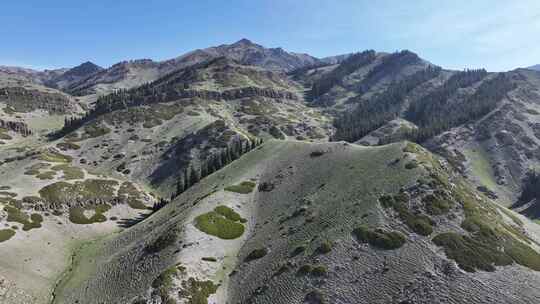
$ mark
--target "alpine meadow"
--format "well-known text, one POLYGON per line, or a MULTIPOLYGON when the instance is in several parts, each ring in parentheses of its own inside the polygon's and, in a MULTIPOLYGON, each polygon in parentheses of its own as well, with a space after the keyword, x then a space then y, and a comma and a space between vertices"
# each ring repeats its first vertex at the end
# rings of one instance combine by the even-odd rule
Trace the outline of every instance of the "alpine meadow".
MULTIPOLYGON (((115 22, 89 8, 62 0, 54 4, 22 8, 23 4, 8 4, 18 18, 6 17, 0 65, 0 303, 11 304, 395 304, 461 303, 540 304, 540 67, 540 45, 520 44, 517 29, 526 26, 540 35, 540 23, 495 9, 476 19, 465 19, 479 4, 458 8, 446 0, 440 9, 422 1, 408 5, 419 9, 414 12, 395 2, 404 15, 381 3, 357 1, 300 3, 230 1, 228 5, 211 0, 213 11, 234 18, 222 24, 209 15, 207 4, 156 4, 153 13, 141 2, 111 4, 115 22), (111 64, 106 60, 92 60, 66 69, 55 64, 83 52, 114 60, 114 50, 126 54, 174 49, 174 45, 201 46, 165 59, 130 59, 111 64), (516 48, 504 48, 510 69, 494 67, 500 49, 455 42, 455 52, 434 51, 461 33, 473 41, 488 41, 486 31, 516 48), (443 12, 457 17, 454 26, 441 25, 441 35, 409 24, 405 16, 445 21, 443 12), (306 44, 317 56, 263 44, 281 39, 284 46, 306 44), (511 58, 519 58, 527 51, 539 59, 519 68, 511 58), (78 45, 79 38, 118 35, 116 39, 78 45), (15 53, 38 65, 10 64, 15 53), (315 19, 324 9, 336 27, 315 19), (399 31, 419 47, 399 46, 403 38, 393 31, 399 31), (353 29, 364 26, 373 33, 352 35, 353 29), (464 53, 471 53, 471 68, 454 68, 468 62, 464 53), (174 30, 181 31, 167 44, 164 36, 174 30), (37 42, 30 45, 17 37, 23 34, 37 42), (133 33, 141 36, 129 44, 121 45, 133 33), (174 5, 183 10, 176 19, 171 16, 174 5), (200 45, 210 36, 217 46, 200 45), (164 27, 162 35, 154 32, 157 25, 164 27), (488 23, 490 15, 501 22, 488 23), (75 8, 79 15, 68 16, 75 8)), ((540 11, 540 6, 531 3, 527 8, 505 3, 509 13, 540 11)))

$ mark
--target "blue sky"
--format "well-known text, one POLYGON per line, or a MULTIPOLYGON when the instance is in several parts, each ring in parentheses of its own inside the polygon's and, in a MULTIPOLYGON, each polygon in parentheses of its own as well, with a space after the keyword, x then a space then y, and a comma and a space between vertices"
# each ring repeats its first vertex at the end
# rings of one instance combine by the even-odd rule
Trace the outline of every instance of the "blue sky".
POLYGON ((16 65, 41 69, 74 66, 88 59, 104 67, 125 59, 149 58, 159 60, 175 57, 193 49, 234 42, 244 37, 268 47, 280 46, 287 50, 307 53, 320 57, 369 49, 380 51, 391 51, 409 49, 435 64, 454 69, 485 67, 491 71, 500 71, 540 63, 540 0, 505 1, 501 0, 419 0, 412 1, 390 0, 365 1, 361 0, 248 0, 199 0, 195 1, 179 0, 95 0, 91 1, 63 0, 4 0, 0 10, 0 65, 16 65))

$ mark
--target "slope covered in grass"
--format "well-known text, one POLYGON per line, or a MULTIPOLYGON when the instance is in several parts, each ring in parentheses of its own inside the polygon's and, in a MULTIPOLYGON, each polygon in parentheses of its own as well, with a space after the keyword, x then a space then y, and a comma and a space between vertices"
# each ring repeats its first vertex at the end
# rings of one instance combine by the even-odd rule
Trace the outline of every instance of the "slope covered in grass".
POLYGON ((439 286, 422 293, 426 300, 437 302, 446 299, 461 302, 474 298, 477 303, 524 303, 540 295, 536 289, 518 287, 511 283, 517 279, 540 283, 540 276, 535 269, 538 258, 537 247, 518 222, 506 221, 492 202, 478 193, 439 159, 417 145, 401 143, 378 147, 363 147, 342 143, 312 144, 302 142, 270 141, 196 184, 149 218, 117 236, 100 242, 97 253, 80 253, 81 265, 93 265, 91 275, 75 267, 57 290, 56 303, 94 303, 86 297, 107 303, 157 299, 186 304, 195 296, 189 291, 202 281, 212 285, 211 292, 200 294, 202 303, 246 302, 269 303, 291 303, 314 297, 330 302, 335 298, 344 303, 373 302, 387 298, 408 302, 416 297, 418 286, 439 286), (219 237, 221 223, 245 225, 244 234, 233 239, 219 237), (251 179, 255 184, 253 191, 247 194, 225 190, 231 185, 237 185, 251 179), (167 276, 167 285, 151 285, 171 268, 181 264, 184 268, 167 276), (481 255, 468 255, 467 260, 450 249, 465 246, 481 255), (147 250, 157 243, 160 250, 147 250), (316 151, 323 151, 318 157, 310 157, 316 151), (407 168, 412 161, 418 165, 413 168, 407 168))

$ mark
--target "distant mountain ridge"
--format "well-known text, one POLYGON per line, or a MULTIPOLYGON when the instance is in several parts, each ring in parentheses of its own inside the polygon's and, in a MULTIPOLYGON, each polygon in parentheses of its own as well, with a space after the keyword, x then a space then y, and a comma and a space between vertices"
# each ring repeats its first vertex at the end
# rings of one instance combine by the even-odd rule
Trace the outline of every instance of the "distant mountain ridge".
POLYGON ((266 48, 249 40, 244 38, 232 44, 226 44, 215 47, 206 48, 193 51, 172 60, 178 63, 178 61, 185 62, 189 59, 200 57, 202 58, 219 57, 224 56, 235 60, 243 64, 259 66, 271 70, 290 71, 299 68, 316 64, 321 62, 321 60, 307 54, 288 52, 280 48, 266 48))
POLYGON ((91 62, 87 61, 87 62, 81 64, 62 73, 57 76, 43 82, 46 85, 55 88, 64 89, 74 83, 82 80, 93 74, 103 70, 103 68, 91 62))
POLYGON ((307 54, 288 52, 280 48, 266 48, 247 39, 242 39, 232 44, 225 44, 218 46, 195 50, 175 58, 162 61, 155 61, 148 59, 133 60, 120 62, 106 69, 98 69, 94 66, 86 72, 86 77, 81 77, 79 81, 71 82, 68 86, 64 86, 65 91, 78 95, 84 95, 94 92, 109 92, 119 88, 132 88, 157 79, 176 70, 182 69, 195 64, 219 57, 226 57, 242 64, 257 66, 270 70, 288 72, 299 68, 323 64, 325 62, 307 54))
POLYGON ((529 69, 539 71, 540 71, 540 64, 536 64, 538 65, 534 65, 527 68, 529 69))

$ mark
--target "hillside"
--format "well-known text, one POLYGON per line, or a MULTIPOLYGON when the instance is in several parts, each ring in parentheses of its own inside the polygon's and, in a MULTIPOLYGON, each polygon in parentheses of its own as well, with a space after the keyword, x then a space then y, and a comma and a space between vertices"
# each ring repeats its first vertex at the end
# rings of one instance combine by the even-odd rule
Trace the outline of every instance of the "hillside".
MULTIPOLYGON (((538 167, 539 162, 535 155, 538 145, 536 130, 537 95, 540 82, 538 72, 522 69, 501 73, 489 73, 483 70, 450 71, 428 64, 413 53, 405 51, 392 54, 379 54, 371 50, 351 55, 339 64, 321 66, 291 74, 294 79, 303 84, 310 103, 322 108, 324 113, 334 117, 335 132, 331 140, 343 140, 368 145, 378 145, 408 139, 423 144, 433 151, 443 155, 478 187, 505 206, 510 206, 515 203, 523 189, 523 180, 528 172, 538 167)), ((528 211, 520 209, 529 215, 537 214, 537 202, 526 202, 528 211)))
POLYGON ((502 203, 508 206, 516 201, 522 189, 522 181, 529 170, 536 168, 539 160, 537 155, 538 145, 540 144, 537 130, 538 118, 538 85, 540 85, 540 73, 521 69, 507 74, 515 86, 493 109, 488 115, 461 127, 455 128, 437 137, 429 143, 444 148, 445 154, 450 156, 456 160, 457 166, 464 168, 480 186, 484 186, 498 195, 502 203))
MULTIPOLYGON (((442 163, 420 147, 403 143, 373 148, 366 148, 342 143, 322 144, 272 141, 247 154, 237 161, 205 179, 146 220, 123 233, 95 242, 75 253, 73 269, 63 276, 56 289, 54 303, 92 303, 105 302, 138 303, 144 300, 189 303, 199 301, 213 303, 235 302, 280 303, 321 303, 325 301, 347 303, 358 301, 381 302, 387 301, 429 303, 445 300, 457 303, 472 299, 477 303, 528 303, 540 295, 533 286, 539 282, 540 256, 532 249, 538 246, 525 235, 521 220, 473 190, 442 163), (470 248, 471 252, 456 252, 454 246, 470 248), (529 282, 528 286, 512 284, 517 280, 529 282), (476 234, 479 229, 492 234, 476 234), (215 231, 214 225, 225 225, 215 231)), ((538 241, 538 235, 529 235, 538 241)))
POLYGON ((38 84, 43 84, 51 79, 61 76, 64 73, 70 69, 65 68, 61 69, 39 71, 31 69, 18 67, 4 66, 0 66, 0 79, 3 81, 9 80, 14 81, 21 81, 30 82, 38 84))
POLYGON ((50 87, 61 89, 63 90, 68 88, 74 84, 89 77, 94 74, 99 72, 103 70, 103 68, 91 62, 88 61, 72 68, 61 74, 45 81, 44 80, 44 84, 50 87))
POLYGON ((41 140, 48 133, 61 128, 64 123, 65 118, 84 113, 84 104, 78 99, 55 89, 50 88, 23 80, 13 81, 13 79, 8 79, 0 77, 0 127, 5 136, 2 136, 2 145, 10 145, 25 139, 25 137, 31 136, 36 140, 41 140))
POLYGON ((103 69, 89 61, 71 69, 43 71, 0 66, 0 194, 0 299, 1 303, 158 303, 447 303, 531 303, 540 296, 536 287, 540 281, 540 179, 536 170, 540 165, 540 73, 527 68, 493 74, 482 69, 457 71, 440 68, 408 50, 386 53, 370 50, 322 59, 259 45, 244 38, 236 43, 196 50, 166 61, 130 60, 103 69))
POLYGON ((95 108, 84 117, 73 121, 57 134, 69 142, 76 142, 83 147, 85 162, 107 172, 128 170, 128 176, 150 185, 166 197, 175 193, 178 181, 185 183, 185 171, 202 171, 205 163, 239 142, 244 146, 259 139, 275 138, 323 139, 328 137, 331 131, 330 120, 301 101, 299 93, 301 88, 282 73, 262 69, 258 67, 242 65, 223 56, 170 74, 145 86, 109 95, 98 99, 95 108), (111 141, 108 155, 123 154, 126 159, 103 158, 100 145, 104 141, 111 141))

